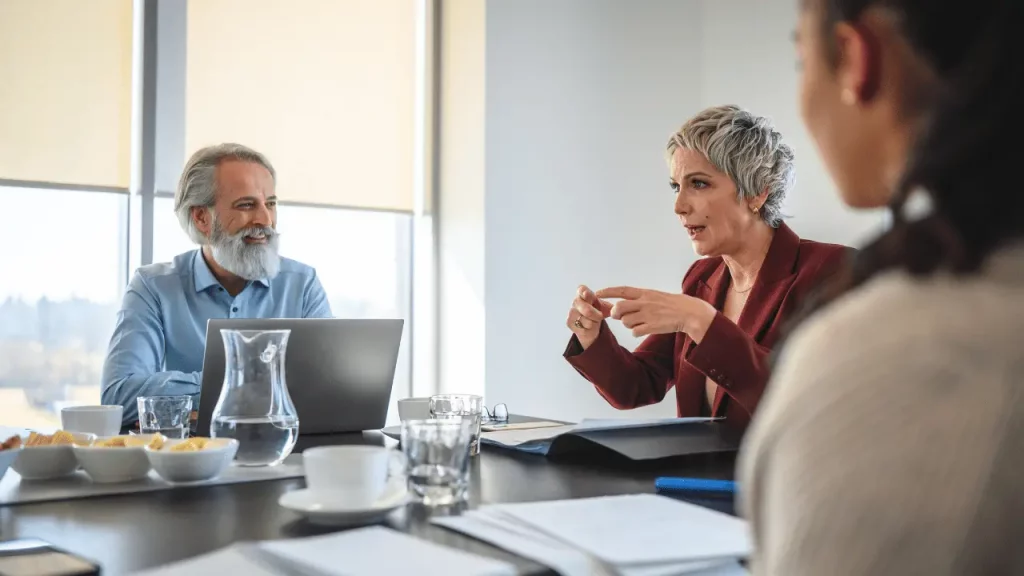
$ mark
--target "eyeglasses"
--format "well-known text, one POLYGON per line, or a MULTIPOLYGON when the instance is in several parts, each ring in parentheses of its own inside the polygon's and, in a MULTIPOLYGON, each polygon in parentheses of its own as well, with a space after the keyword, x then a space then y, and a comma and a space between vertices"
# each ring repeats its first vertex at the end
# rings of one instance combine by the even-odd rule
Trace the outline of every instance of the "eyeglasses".
POLYGON ((507 422, 509 418, 508 409, 506 403, 499 403, 492 408, 494 409, 489 409, 484 405, 485 419, 483 420, 490 422, 507 422))

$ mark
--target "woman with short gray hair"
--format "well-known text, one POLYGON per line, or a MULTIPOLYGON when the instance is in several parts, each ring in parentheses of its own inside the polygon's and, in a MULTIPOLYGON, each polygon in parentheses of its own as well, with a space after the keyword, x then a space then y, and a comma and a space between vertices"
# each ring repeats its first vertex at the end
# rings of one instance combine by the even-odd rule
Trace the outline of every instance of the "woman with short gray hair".
POLYGON ((683 278, 681 295, 627 286, 595 290, 579 286, 566 321, 573 334, 564 356, 615 408, 626 409, 656 403, 675 385, 678 416, 722 416, 734 429, 745 430, 760 400, 768 378, 768 357, 787 319, 825 278, 840 270, 845 260, 845 247, 802 240, 783 222, 782 203, 794 180, 794 155, 770 120, 732 105, 708 108, 690 119, 668 140, 667 153, 674 210, 699 257, 683 278), (605 320, 609 317, 622 322, 636 336, 648 336, 633 353, 618 345, 605 320))

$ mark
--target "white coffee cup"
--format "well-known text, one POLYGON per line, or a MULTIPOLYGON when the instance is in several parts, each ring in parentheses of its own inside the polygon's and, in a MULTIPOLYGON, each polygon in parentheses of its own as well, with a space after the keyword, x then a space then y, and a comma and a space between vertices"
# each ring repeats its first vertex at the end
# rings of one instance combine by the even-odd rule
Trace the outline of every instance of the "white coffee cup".
POLYGON ((351 508, 367 508, 381 497, 391 482, 404 481, 404 456, 401 452, 378 446, 325 446, 307 449, 303 453, 304 471, 308 489, 328 502, 351 508))
POLYGON ((430 397, 421 397, 419 398, 411 398, 401 399, 397 401, 399 416, 401 421, 414 420, 423 420, 431 418, 430 407, 430 397))
POLYGON ((114 436, 118 435, 121 429, 122 423, 123 407, 119 405, 88 405, 67 407, 61 410, 61 421, 62 429, 67 431, 94 434, 99 437, 114 436))

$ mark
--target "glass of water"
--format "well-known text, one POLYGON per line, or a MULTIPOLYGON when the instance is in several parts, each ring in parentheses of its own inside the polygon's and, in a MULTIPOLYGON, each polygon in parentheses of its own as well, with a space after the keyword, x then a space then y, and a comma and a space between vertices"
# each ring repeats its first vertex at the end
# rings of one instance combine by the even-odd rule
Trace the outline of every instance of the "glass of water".
POLYGON ((479 441, 481 430, 481 423, 484 411, 483 396, 464 394, 444 394, 432 396, 430 400, 430 412, 433 418, 438 419, 464 418, 472 420, 472 436, 470 448, 470 455, 476 456, 480 451, 479 441))
POLYGON ((465 501, 468 496, 469 479, 470 445, 474 423, 474 419, 453 417, 445 419, 409 420, 402 422, 401 447, 406 458, 408 486, 410 490, 419 501, 428 506, 449 506, 465 501))
POLYGON ((152 434, 159 433, 168 438, 187 438, 190 428, 190 419, 192 408, 192 397, 187 396, 160 396, 138 397, 137 401, 140 427, 140 434, 152 434))

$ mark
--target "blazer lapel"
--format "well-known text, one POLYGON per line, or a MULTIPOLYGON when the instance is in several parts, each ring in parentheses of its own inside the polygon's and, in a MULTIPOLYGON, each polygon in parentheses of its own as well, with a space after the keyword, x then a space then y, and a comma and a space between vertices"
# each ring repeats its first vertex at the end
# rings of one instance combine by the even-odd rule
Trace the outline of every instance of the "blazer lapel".
MULTIPOLYGON (((708 276, 706 281, 700 281, 697 286, 696 297, 713 305, 716 310, 722 310, 728 293, 729 279, 728 271, 724 261, 720 261, 717 268, 708 276)), ((700 383, 694 387, 698 390, 699 406, 703 406, 705 402, 705 388, 706 376, 682 361, 681 369, 692 371, 692 377, 700 383)), ((689 354, 690 350, 697 345, 687 335, 683 358, 689 354)), ((711 410, 711 415, 714 416, 720 403, 721 388, 720 387, 711 410)), ((677 393, 681 392, 680 388, 677 393)))
MULTIPOLYGON (((766 256, 738 320, 737 325, 747 334, 759 341, 776 316, 789 287, 796 276, 795 268, 798 254, 800 238, 783 222, 776 231, 766 256)), ((718 297, 713 303, 718 310, 723 310, 726 294, 731 281, 724 262, 714 274, 723 274, 716 293, 718 297)), ((712 408, 712 416, 718 416, 721 405, 726 393, 720 385, 717 390, 712 408)))
POLYGON ((799 247, 799 237, 783 222, 777 230, 737 323, 746 333, 759 340, 765 330, 772 322, 790 285, 797 275, 795 269, 799 247))
MULTIPOLYGON (((709 275, 706 281, 699 282, 696 296, 700 299, 712 304, 717 311, 723 309, 729 284, 729 277, 727 268, 724 261, 720 261, 717 268, 709 275)), ((695 344, 690 338, 687 353, 695 344)))

